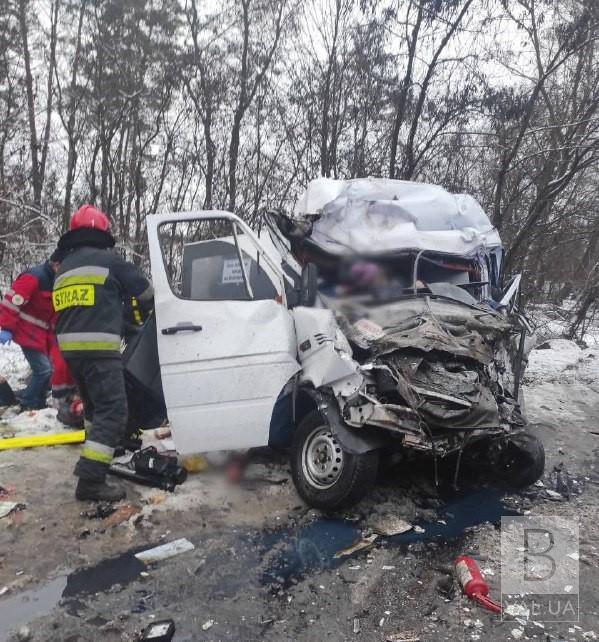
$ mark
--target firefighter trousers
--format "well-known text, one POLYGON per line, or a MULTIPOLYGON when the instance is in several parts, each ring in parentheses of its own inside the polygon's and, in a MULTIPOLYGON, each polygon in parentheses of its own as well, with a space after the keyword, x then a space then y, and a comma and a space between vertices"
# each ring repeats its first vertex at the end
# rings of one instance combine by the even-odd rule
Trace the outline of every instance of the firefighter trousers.
POLYGON ((86 431, 86 441, 73 474, 91 481, 103 481, 112 461, 114 450, 124 436, 127 423, 127 402, 122 360, 119 354, 115 357, 101 358, 85 358, 67 359, 67 365, 77 385, 84 407, 86 431))

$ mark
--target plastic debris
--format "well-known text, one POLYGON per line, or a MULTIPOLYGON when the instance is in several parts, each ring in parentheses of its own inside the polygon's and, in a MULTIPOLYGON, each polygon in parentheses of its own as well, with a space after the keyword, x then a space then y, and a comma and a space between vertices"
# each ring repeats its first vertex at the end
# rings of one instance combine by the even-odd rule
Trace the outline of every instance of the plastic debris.
POLYGON ((465 556, 460 556, 455 561, 455 568, 458 579, 466 596, 475 601, 486 609, 495 613, 501 613, 501 606, 488 597, 489 589, 477 564, 472 558, 465 556))
POLYGON ((350 546, 340 550, 335 553, 334 557, 338 558, 351 555, 356 552, 372 548, 372 547, 379 536, 376 533, 358 540, 351 544, 350 546))
POLYGON ((136 558, 146 564, 163 560, 194 549, 196 548, 190 541, 185 538, 181 538, 170 542, 135 554, 136 558))

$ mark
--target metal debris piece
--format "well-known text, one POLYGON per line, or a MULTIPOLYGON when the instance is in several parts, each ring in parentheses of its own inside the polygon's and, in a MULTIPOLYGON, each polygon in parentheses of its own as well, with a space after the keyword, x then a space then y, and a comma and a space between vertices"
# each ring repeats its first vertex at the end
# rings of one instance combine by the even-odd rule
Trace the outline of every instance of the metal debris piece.
POLYGON ((336 552, 333 558, 338 558, 351 555, 356 552, 372 548, 379 535, 375 533, 361 539, 357 540, 349 546, 336 552))
POLYGON ((181 538, 170 542, 135 554, 136 558, 146 564, 170 558, 184 552, 195 549, 195 547, 190 541, 185 538, 181 538))

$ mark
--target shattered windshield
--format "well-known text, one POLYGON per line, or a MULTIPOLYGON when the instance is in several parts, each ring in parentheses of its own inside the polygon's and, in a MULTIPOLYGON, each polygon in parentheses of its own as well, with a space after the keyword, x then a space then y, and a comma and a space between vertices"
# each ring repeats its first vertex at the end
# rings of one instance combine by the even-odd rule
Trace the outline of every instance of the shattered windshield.
POLYGON ((415 252, 379 257, 346 257, 337 261, 316 260, 319 268, 321 293, 329 298, 354 299, 365 305, 379 305, 406 297, 425 296, 441 297, 468 305, 493 302, 488 266, 484 256, 469 259, 431 253, 415 252))

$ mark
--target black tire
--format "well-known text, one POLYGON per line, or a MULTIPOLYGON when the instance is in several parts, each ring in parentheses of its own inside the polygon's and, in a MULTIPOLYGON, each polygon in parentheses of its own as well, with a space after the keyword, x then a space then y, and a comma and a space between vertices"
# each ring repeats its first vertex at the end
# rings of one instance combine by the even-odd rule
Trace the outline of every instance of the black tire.
POLYGON ((343 450, 331 431, 326 418, 317 411, 313 411, 301 421, 294 434, 292 446, 291 465, 293 480, 298 493, 310 506, 327 511, 351 507, 368 494, 375 482, 378 468, 379 454, 377 450, 358 455, 351 454, 343 450), (318 465, 313 463, 309 468, 307 462, 308 454, 314 451, 319 439, 323 440, 325 451, 322 455, 327 456, 326 448, 333 447, 337 457, 336 461, 328 459, 324 464, 330 472, 326 479, 318 480, 311 475, 310 468, 318 465), (340 470, 335 470, 335 461, 339 462, 340 470))
POLYGON ((544 472, 545 464, 545 454, 542 442, 535 436, 530 433, 522 432, 510 437, 504 449, 499 458, 495 471, 502 481, 512 488, 520 489, 531 485, 541 478, 544 472))

